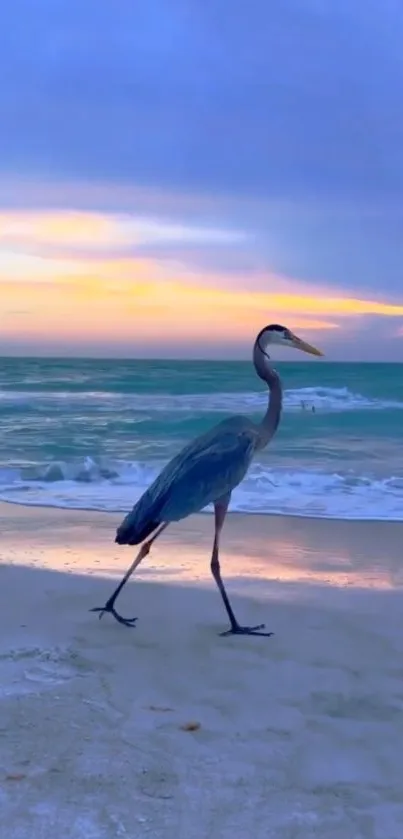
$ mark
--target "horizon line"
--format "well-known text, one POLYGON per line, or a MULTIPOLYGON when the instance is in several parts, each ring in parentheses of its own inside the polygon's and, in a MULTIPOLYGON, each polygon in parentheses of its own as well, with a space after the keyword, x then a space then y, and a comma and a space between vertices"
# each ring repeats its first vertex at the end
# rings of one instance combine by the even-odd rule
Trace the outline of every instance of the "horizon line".
MULTIPOLYGON (((180 362, 188 364, 195 363, 243 363, 248 364, 252 363, 252 359, 244 358, 210 358, 199 357, 188 359, 176 356, 119 356, 115 355, 111 356, 79 355, 36 355, 8 354, 0 354, 0 360, 45 361, 62 361, 127 362, 180 362)), ((346 359, 328 359, 324 356, 320 364, 403 364, 403 360, 374 360, 364 359, 360 360, 346 359)), ((270 359, 274 365, 290 364, 313 363, 312 359, 298 357, 291 359, 270 359)))

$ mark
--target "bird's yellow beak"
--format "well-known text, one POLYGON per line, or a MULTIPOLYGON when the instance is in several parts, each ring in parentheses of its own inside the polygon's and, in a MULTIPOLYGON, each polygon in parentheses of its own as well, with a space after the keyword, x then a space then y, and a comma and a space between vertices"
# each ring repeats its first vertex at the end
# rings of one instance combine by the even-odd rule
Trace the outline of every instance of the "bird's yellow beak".
POLYGON ((292 345, 294 348, 309 354, 322 357, 324 353, 315 347, 297 337, 298 336, 292 335, 292 345))

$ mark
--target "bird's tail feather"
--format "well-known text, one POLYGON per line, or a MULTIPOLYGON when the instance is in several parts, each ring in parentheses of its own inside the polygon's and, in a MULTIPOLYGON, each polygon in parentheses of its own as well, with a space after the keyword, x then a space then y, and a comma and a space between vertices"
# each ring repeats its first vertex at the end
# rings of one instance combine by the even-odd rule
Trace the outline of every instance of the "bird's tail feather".
POLYGON ((133 512, 127 515, 117 530, 115 541, 117 544, 124 545, 136 545, 141 543, 157 528, 160 523, 159 521, 149 521, 139 524, 137 520, 137 516, 133 516, 133 512))

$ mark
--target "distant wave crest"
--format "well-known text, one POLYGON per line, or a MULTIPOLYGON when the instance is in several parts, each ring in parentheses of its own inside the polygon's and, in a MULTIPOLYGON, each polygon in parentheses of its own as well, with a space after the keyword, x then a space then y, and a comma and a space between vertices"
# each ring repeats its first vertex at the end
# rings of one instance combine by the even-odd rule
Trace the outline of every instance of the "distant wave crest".
MULTIPOLYGON (((16 405, 25 406, 29 405, 59 403, 66 409, 70 402, 74 410, 79 404, 92 405, 100 404, 105 408, 126 408, 145 411, 173 413, 177 412, 220 413, 250 412, 261 410, 265 406, 267 397, 265 392, 226 392, 172 395, 161 393, 146 394, 136 393, 116 393, 109 391, 41 391, 0 391, 0 403, 11 406, 16 405)), ((324 412, 336 412, 372 410, 403 410, 403 402, 371 398, 351 391, 346 387, 339 388, 315 386, 284 390, 284 410, 289 411, 299 411, 304 408, 324 412)))

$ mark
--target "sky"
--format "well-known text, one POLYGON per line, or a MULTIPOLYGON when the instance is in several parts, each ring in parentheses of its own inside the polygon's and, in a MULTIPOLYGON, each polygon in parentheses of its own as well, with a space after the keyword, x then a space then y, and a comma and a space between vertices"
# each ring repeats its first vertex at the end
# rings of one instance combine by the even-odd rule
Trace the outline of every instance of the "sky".
POLYGON ((281 323, 323 349, 329 360, 403 360, 403 4, 398 0, 161 0, 138 4, 130 0, 14 0, 1 11, 0 64, 0 354, 249 358, 255 332, 269 322, 281 323))

